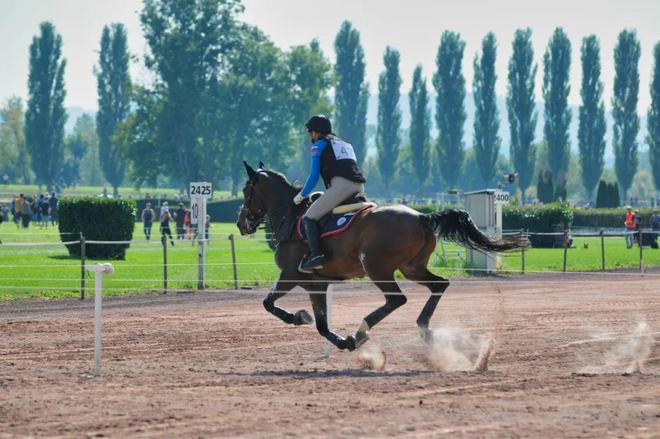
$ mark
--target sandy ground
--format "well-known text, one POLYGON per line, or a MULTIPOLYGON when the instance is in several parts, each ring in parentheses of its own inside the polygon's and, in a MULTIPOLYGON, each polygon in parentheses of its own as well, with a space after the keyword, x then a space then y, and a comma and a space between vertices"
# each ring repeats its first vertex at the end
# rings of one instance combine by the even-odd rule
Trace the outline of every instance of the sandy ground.
MULTIPOLYGON (((0 436, 181 436, 192 437, 223 436, 271 437, 276 436, 400 436, 423 437, 453 436, 594 437, 613 436, 660 437, 660 277, 602 275, 553 278, 481 279, 453 283, 445 295, 432 321, 437 341, 430 347, 419 338, 414 322, 428 294, 420 287, 405 285, 408 303, 376 327, 361 353, 333 351, 329 359, 322 358, 324 343, 313 326, 289 327, 264 311, 260 301, 265 291, 216 291, 199 294, 147 295, 105 299, 103 376, 90 377, 93 360, 93 310, 91 301, 63 300, 0 303, 0 436), (362 359, 383 349, 388 359, 383 371, 365 370, 362 359), (495 348, 485 372, 471 370, 487 346, 495 348)), ((382 302, 382 295, 372 286, 352 286, 336 291, 332 316, 335 329, 342 334, 353 333, 364 315, 382 302)), ((306 296, 295 292, 278 303, 292 310, 310 306, 306 296)))

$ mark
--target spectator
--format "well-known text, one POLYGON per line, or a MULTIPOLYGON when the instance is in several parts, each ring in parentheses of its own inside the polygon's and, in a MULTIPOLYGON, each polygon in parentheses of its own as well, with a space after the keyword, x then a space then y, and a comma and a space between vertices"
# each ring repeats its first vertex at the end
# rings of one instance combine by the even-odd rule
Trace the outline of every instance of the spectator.
POLYGON ((161 206, 160 209, 160 215, 162 216, 164 212, 169 212, 169 208, 168 203, 167 201, 164 201, 161 206))
POLYGON ((32 215, 31 203, 23 197, 23 201, 21 204, 21 208, 20 212, 21 218, 21 223, 23 228, 28 228, 32 215))
POLYGON ((205 228, 204 239, 208 241, 209 237, 209 229, 211 225, 211 219, 210 215, 206 215, 205 228))
POLYGON ((47 194, 43 194, 45 195, 42 195, 41 200, 39 204, 40 213, 41 217, 41 227, 45 229, 48 225, 49 219, 49 200, 47 194))
POLYGON ((171 214, 170 216, 169 210, 165 210, 160 217, 160 222, 161 236, 169 236, 170 241, 172 246, 174 246, 174 242, 172 234, 169 223, 171 219, 171 214))
POLYGON ((641 216, 638 209, 634 209, 633 222, 633 230, 635 233, 635 235, 633 235, 634 241, 635 242, 639 245, 643 245, 643 240, 639 238, 641 238, 640 234, 639 234, 641 230, 641 216))
POLYGON ((13 221, 16 225, 18 229, 19 226, 20 216, 20 208, 17 207, 18 197, 14 197, 12 200, 11 205, 11 213, 13 217, 13 221))
POLYGON ((185 232, 184 225, 186 210, 183 203, 179 203, 178 209, 176 210, 174 215, 176 226, 177 239, 183 240, 185 232))
POLYGON ((143 209, 141 216, 141 220, 143 224, 144 233, 146 240, 150 240, 151 231, 152 225, 154 219, 155 213, 151 207, 151 203, 147 203, 145 209, 143 209))
POLYGON ((654 233, 652 235, 652 240, 651 247, 658 249, 658 244, 657 240, 660 233, 660 210, 654 210, 653 214, 650 218, 649 223, 651 228, 654 233))
POLYGON ((55 192, 52 192, 50 198, 48 199, 49 211, 49 215, 51 223, 54 226, 58 221, 58 199, 56 196, 55 192))
POLYGON ((627 212, 624 223, 626 235, 625 236, 626 246, 628 249, 632 248, 634 241, 634 235, 630 232, 634 232, 635 227, 634 220, 634 214, 632 206, 626 206, 627 212))
POLYGON ((186 209, 184 218, 184 222, 186 239, 190 240, 193 236, 193 232, 194 232, 191 222, 190 214, 190 210, 186 209))

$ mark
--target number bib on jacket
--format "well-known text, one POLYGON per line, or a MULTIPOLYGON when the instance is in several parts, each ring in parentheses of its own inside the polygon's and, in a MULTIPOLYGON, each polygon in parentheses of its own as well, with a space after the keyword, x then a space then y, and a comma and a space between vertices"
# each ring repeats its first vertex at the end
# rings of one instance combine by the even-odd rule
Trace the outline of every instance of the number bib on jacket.
POLYGON ((349 159, 355 161, 357 161, 355 153, 353 148, 351 144, 341 140, 337 140, 333 139, 331 143, 336 159, 339 160, 349 159))

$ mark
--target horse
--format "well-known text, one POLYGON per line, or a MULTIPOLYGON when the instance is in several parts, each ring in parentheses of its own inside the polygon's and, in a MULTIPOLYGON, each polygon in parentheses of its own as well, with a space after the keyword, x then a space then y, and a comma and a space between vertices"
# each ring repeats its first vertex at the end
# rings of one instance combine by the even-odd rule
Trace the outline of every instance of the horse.
POLYGON ((481 251, 502 252, 524 247, 528 244, 520 239, 493 239, 482 233, 475 225, 465 210, 447 209, 437 213, 424 214, 402 205, 385 206, 362 210, 353 220, 351 227, 340 235, 323 238, 321 245, 327 261, 322 268, 311 273, 303 273, 298 270, 299 263, 308 251, 307 243, 292 236, 292 229, 297 219, 312 202, 307 198, 301 205, 295 205, 292 200, 300 190, 279 173, 265 168, 262 162, 256 171, 244 161, 248 179, 242 191, 244 199, 236 224, 242 235, 254 234, 267 216, 277 240, 274 258, 280 272, 279 277, 263 301, 266 310, 286 323, 293 325, 308 325, 316 322, 317 332, 339 349, 353 351, 369 340, 369 330, 408 301, 395 280, 395 271, 399 270, 406 278, 428 288, 431 294, 416 320, 421 337, 429 343, 433 337, 428 325, 443 294, 450 284, 448 279, 430 272, 426 266, 439 238, 456 242, 481 251), (366 276, 385 294, 385 303, 364 317, 355 335, 339 336, 328 327, 325 294, 330 283, 366 276), (298 285, 309 292, 314 318, 304 309, 293 313, 274 304, 279 299, 298 285))

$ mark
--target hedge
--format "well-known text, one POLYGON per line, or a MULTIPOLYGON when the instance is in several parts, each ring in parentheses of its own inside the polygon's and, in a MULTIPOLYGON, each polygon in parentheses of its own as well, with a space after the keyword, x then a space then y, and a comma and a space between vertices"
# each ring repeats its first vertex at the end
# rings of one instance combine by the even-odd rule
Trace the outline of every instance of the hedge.
MULTIPOLYGON (((59 207, 59 229, 62 241, 78 240, 81 233, 88 240, 117 241, 131 241, 134 229, 136 204, 133 200, 90 197, 81 197, 79 198, 65 198, 60 200, 59 207)), ((115 244, 109 245, 94 244, 86 246, 86 257, 101 259, 125 259, 125 253, 130 244, 115 244)), ((70 255, 80 257, 80 244, 66 245, 70 255)))
MULTIPOLYGON (((566 228, 570 228, 573 220, 573 211, 567 203, 556 202, 544 205, 532 206, 505 206, 503 209, 503 229, 522 229, 532 232, 555 232, 566 228)), ((548 235, 531 235, 530 239, 532 246, 538 248, 542 248, 553 247, 557 240, 556 236, 548 235)))

